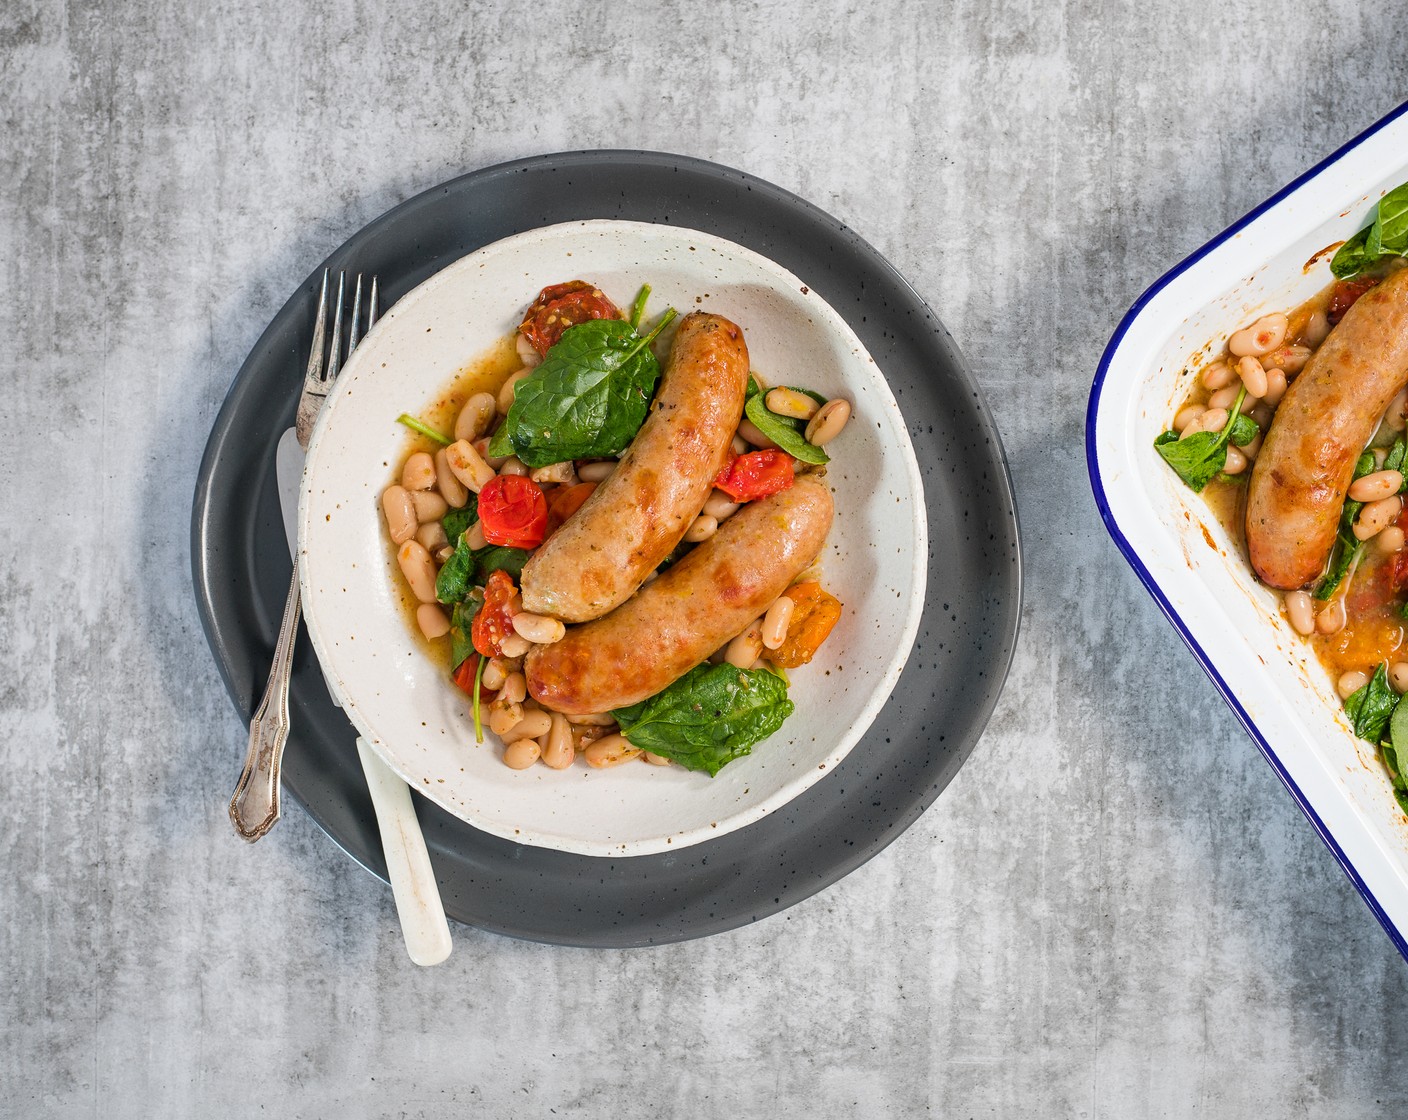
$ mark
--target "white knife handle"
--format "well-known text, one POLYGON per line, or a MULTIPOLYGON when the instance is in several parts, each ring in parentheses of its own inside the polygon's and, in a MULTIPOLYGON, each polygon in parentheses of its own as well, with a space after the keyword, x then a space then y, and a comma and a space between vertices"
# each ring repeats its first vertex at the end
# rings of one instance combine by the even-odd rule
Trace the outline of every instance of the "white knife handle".
POLYGON ((376 814, 393 895, 408 952, 415 965, 431 966, 445 961, 452 949, 452 939, 423 835, 412 802, 410 789, 359 736, 357 748, 376 814))

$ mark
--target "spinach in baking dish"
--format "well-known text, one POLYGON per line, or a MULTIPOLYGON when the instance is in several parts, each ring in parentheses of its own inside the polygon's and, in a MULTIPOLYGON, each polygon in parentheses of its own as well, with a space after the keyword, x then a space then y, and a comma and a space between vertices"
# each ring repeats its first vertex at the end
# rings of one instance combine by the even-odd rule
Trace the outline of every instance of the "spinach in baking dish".
POLYGON ((1408 255, 1408 182, 1387 193, 1376 206, 1374 219, 1370 225, 1361 230, 1343 244, 1332 258, 1330 267, 1334 275, 1342 279, 1350 278, 1388 258, 1408 255))
POLYGON ((704 664, 693 669, 663 691, 642 702, 613 712, 623 736, 634 746, 676 761, 687 769, 707 772, 713 777, 726 763, 750 753, 752 745, 777 731, 796 708, 787 695, 786 680, 764 669, 746 670, 726 664, 716 666, 704 664))
POLYGON ((1357 736, 1373 743, 1379 743, 1388 728, 1400 698, 1388 682, 1386 666, 1380 664, 1369 682, 1348 697, 1343 704, 1357 736))
POLYGON ((517 384, 513 404, 489 446, 489 456, 514 456, 534 468, 574 459, 608 457, 625 450, 644 422, 661 369, 650 345, 676 314, 670 308, 650 333, 642 337, 631 323, 620 319, 595 319, 569 327, 549 350, 543 362, 517 384))
POLYGON ((1255 438, 1256 425, 1250 418, 1241 416, 1240 411, 1246 392, 1244 385, 1240 390, 1227 421, 1219 432, 1197 432, 1183 439, 1177 431, 1165 431, 1155 439, 1154 446, 1160 455, 1188 486, 1199 493, 1226 465, 1228 443, 1235 443, 1241 446, 1255 438))
MULTIPOLYGON (((1314 598, 1319 601, 1326 601, 1331 598, 1354 566, 1363 550, 1364 542, 1357 538, 1353 530, 1354 523, 1364 503, 1347 498, 1343 508, 1327 571, 1315 588, 1314 598)), ((1358 458, 1352 478, 1356 480, 1375 471, 1375 457, 1371 451, 1366 451, 1358 458)))
POLYGON ((441 603, 451 604, 463 601, 475 587, 483 586, 495 570, 506 570, 517 582, 529 555, 527 551, 511 547, 488 545, 478 549, 471 548, 465 538, 461 535, 452 555, 441 568, 436 581, 436 596, 441 603))

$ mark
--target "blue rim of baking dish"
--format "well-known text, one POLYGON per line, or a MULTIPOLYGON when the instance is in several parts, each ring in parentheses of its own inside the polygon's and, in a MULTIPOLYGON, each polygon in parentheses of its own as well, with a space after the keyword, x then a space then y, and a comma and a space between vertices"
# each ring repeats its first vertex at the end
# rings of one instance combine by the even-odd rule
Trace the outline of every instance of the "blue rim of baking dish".
POLYGON ((1092 386, 1086 415, 1085 434, 1087 469, 1098 511, 1117 547, 1254 742, 1404 958, 1408 961, 1408 941, 1389 916, 1258 728, 1233 693, 1122 532, 1110 508, 1101 477, 1096 449, 1096 421, 1104 384, 1111 361, 1128 332, 1148 304, 1173 281, 1212 252, 1389 125, 1408 113, 1407 101, 1332 153, 1181 261, 1146 289, 1122 318, 1101 357, 1092 386))

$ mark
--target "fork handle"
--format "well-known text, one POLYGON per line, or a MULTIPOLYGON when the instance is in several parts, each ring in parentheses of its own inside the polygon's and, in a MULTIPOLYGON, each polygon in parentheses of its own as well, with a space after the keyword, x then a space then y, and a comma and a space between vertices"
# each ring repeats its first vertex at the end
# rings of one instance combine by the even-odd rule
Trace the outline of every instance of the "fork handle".
POLYGON ((298 565, 295 558, 292 578, 263 698, 250 723, 248 745, 243 771, 229 805, 229 815, 238 835, 253 843, 266 834, 279 819, 282 756, 289 732, 289 691, 295 641, 301 612, 301 597, 298 565))

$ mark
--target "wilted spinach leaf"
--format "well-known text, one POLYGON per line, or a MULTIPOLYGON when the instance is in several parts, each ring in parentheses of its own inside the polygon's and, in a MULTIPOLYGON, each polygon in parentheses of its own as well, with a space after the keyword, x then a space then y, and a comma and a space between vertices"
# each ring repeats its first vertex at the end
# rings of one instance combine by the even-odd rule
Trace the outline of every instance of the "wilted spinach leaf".
POLYGON ((482 598, 475 591, 464 601, 454 605, 451 617, 451 672, 455 670, 470 656, 476 652, 472 643, 471 630, 472 622, 482 603, 482 598))
POLYGON ((477 495, 471 491, 468 497, 468 501, 463 509, 450 509, 442 520, 442 526, 451 545, 458 546, 461 535, 478 520, 477 509, 477 495))
POLYGON ((1386 667, 1381 663, 1368 683, 1352 694, 1344 703, 1344 707, 1357 736, 1377 745, 1382 740, 1400 699, 1388 683, 1386 667))
POLYGON ((795 709, 783 679, 766 670, 743 670, 727 664, 715 666, 704 664, 694 668, 662 692, 642 702, 613 712, 625 737, 634 746, 672 759, 687 768, 715 775, 726 763, 750 753, 752 745, 777 731, 795 709))
POLYGON ((490 456, 515 455, 532 468, 572 459, 613 456, 626 448, 644 421, 661 369, 649 345, 674 315, 672 308, 648 336, 641 337, 628 321, 612 319, 593 320, 570 327, 548 352, 543 362, 517 384, 513 405, 489 446, 490 456))
POLYGON ((1369 226, 1361 230, 1343 244, 1332 259, 1330 267, 1333 274, 1343 279, 1351 277, 1386 258, 1408 254, 1408 182, 1387 193, 1376 206, 1374 219, 1369 226))
POLYGON ((1200 492, 1226 465, 1227 447, 1238 421, 1242 418, 1239 411, 1246 392, 1244 386, 1239 392, 1226 424, 1219 432, 1197 432, 1186 438, 1181 438, 1177 432, 1167 430, 1154 440, 1155 449, 1194 492, 1200 492))
MULTIPOLYGON (((1343 508, 1335 541, 1326 573, 1316 587, 1314 594, 1316 600, 1325 601, 1331 598, 1362 552, 1363 544, 1353 533, 1353 524, 1364 504, 1348 498, 1343 508)), ((1375 471, 1375 462, 1373 452, 1365 451, 1356 462, 1353 478, 1357 479, 1375 471)))

